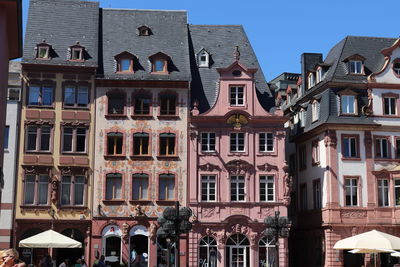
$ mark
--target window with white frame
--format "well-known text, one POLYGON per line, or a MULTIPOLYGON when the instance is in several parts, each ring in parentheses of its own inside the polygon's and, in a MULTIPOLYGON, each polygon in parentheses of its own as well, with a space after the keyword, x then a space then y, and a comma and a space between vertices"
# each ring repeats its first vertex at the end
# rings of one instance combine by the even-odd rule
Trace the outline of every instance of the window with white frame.
POLYGON ((204 50, 202 51, 197 55, 198 65, 200 67, 209 67, 209 54, 205 51, 204 50))
POLYGON ((140 174, 133 174, 132 177, 132 200, 147 200, 148 198, 148 188, 149 178, 148 174, 142 173, 138 173, 140 174))
POLYGON ((347 136, 343 137, 343 147, 342 156, 345 158, 357 158, 359 157, 358 152, 358 138, 354 136, 347 136))
POLYGON ((341 113, 344 114, 355 114, 356 112, 356 100, 354 95, 342 95, 341 98, 341 113))
POLYGON ((274 137, 273 133, 259 133, 259 151, 262 152, 273 152, 274 150, 274 137))
POLYGON ((312 104, 312 122, 314 122, 318 120, 319 118, 319 109, 320 111, 319 105, 320 103, 319 102, 315 100, 312 104))
POLYGON ((387 179, 379 179, 377 180, 378 184, 378 206, 382 207, 386 207, 389 206, 389 180, 387 179))
POLYGON ((318 83, 322 81, 323 74, 323 70, 320 66, 317 70, 316 75, 317 78, 316 82, 318 83))
POLYGON ((49 185, 50 176, 47 174, 26 174, 24 182, 24 205, 48 205, 49 185))
POLYGON ((87 128, 83 127, 76 127, 78 128, 70 127, 63 127, 62 151, 62 152, 81 153, 87 152, 86 151, 86 134, 87 128))
POLYGON ((211 202, 216 201, 216 176, 214 175, 201 175, 201 200, 205 202, 211 202))
POLYGON ((363 65, 362 61, 356 60, 351 60, 353 61, 349 61, 349 69, 351 74, 361 74, 362 72, 362 65, 363 65))
POLYGON ((8 88, 7 100, 14 101, 20 101, 21 88, 17 88, 13 87, 12 88, 8 88))
POLYGON ((321 207, 321 187, 320 180, 315 180, 313 183, 313 199, 314 209, 320 209, 321 207))
POLYGON ((260 201, 264 202, 268 202, 276 200, 275 199, 275 187, 274 176, 270 175, 260 175, 259 181, 260 185, 260 201))
POLYGON ((175 198, 175 175, 173 174, 161 174, 159 177, 159 200, 174 200, 175 198))
POLYGON ((396 102, 397 98, 393 97, 385 97, 383 98, 384 104, 384 115, 396 115, 396 102))
POLYGON ((216 138, 215 133, 209 132, 203 132, 205 133, 201 133, 201 148, 202 152, 215 152, 215 150, 216 138))
POLYGON ((384 138, 376 138, 375 141, 375 157, 378 158, 389 158, 389 142, 387 138, 383 137, 384 138))
POLYGON ((106 175, 106 200, 121 200, 122 198, 122 175, 118 173, 111 173, 106 175))
POLYGON ((300 112, 300 127, 305 127, 306 121, 306 112, 303 108, 300 112))
POLYGON ((205 236, 200 240, 199 247, 199 258, 198 267, 216 267, 217 265, 217 242, 213 237, 209 236, 205 236))
POLYGON ((320 153, 319 140, 314 140, 312 143, 312 164, 316 165, 320 163, 320 153))
POLYGON ((308 88, 312 88, 315 84, 315 78, 314 73, 310 73, 308 76, 308 88))
POLYGON ((84 205, 85 183, 86 177, 82 175, 77 175, 73 176, 69 175, 63 175, 61 178, 61 205, 72 206, 77 205, 75 206, 80 206, 84 205))
POLYGON ((26 151, 29 152, 49 152, 50 150, 51 138, 51 126, 43 125, 44 126, 28 125, 27 128, 26 151))
POLYGON ((233 152, 245 152, 245 134, 243 133, 230 133, 230 151, 233 152))
POLYGON ((242 175, 231 175, 230 177, 231 201, 245 201, 245 177, 242 175))
POLYGON ((244 87, 242 86, 230 86, 230 105, 233 106, 244 106, 244 87))
POLYGON ((346 178, 345 181, 345 205, 348 206, 358 206, 358 179, 356 178, 346 178))
POLYGON ((394 179, 394 198, 395 204, 396 206, 400 206, 400 179, 394 179))

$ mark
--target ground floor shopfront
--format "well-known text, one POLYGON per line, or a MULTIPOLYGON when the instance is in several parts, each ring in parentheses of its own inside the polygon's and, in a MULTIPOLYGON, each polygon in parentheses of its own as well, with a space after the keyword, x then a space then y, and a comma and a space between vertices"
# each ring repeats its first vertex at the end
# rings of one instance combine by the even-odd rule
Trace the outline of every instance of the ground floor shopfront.
POLYGON ((149 219, 148 217, 141 219, 125 218, 102 220, 104 219, 94 219, 92 223, 92 244, 91 249, 92 261, 101 255, 105 256, 106 263, 112 267, 119 267, 120 265, 133 266, 135 262, 142 267, 158 266, 160 267, 167 266, 167 262, 169 261, 175 264, 170 266, 175 266, 178 259, 180 260, 180 266, 187 266, 187 236, 181 234, 180 241, 180 253, 176 251, 174 243, 170 244, 169 248, 166 240, 158 239, 156 234, 157 230, 156 218, 149 219))
POLYGON ((90 249, 90 238, 91 234, 90 230, 91 226, 91 222, 87 220, 54 220, 53 222, 50 220, 41 220, 19 219, 15 222, 14 233, 14 247, 17 248, 20 254, 20 258, 27 264, 33 264, 36 266, 40 266, 40 262, 45 254, 50 253, 55 261, 57 266, 67 257, 72 265, 75 263, 77 259, 89 259, 90 249), (53 230, 65 235, 82 243, 82 248, 69 249, 57 248, 49 250, 50 249, 43 249, 37 248, 33 249, 29 248, 18 248, 19 241, 37 234, 52 228, 53 224, 53 230))

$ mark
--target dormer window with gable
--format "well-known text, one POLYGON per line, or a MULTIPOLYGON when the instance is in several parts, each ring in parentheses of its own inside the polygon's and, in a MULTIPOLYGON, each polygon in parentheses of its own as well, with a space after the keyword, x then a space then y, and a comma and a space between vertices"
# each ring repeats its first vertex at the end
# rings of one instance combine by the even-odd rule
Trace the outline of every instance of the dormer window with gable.
POLYGON ((151 35, 151 30, 148 26, 144 25, 139 27, 138 28, 138 35, 141 36, 147 36, 151 35))
POLYGON ((358 113, 358 104, 357 93, 350 89, 346 89, 339 92, 337 93, 340 97, 340 114, 343 115, 357 115, 358 113))
POLYGON ((125 51, 115 56, 115 59, 117 63, 117 67, 116 72, 124 74, 125 73, 133 73, 134 71, 134 65, 135 59, 136 57, 132 54, 128 52, 125 51))
POLYGON ((396 76, 399 77, 400 77, 400 58, 398 58, 394 60, 393 63, 393 70, 396 76))
POLYGON ((364 63, 365 59, 363 56, 356 54, 353 55, 345 59, 344 62, 347 62, 348 66, 348 74, 365 74, 364 69, 364 63))
POLYGON ((318 67, 316 73, 316 83, 318 83, 322 81, 324 73, 324 71, 322 67, 318 67))
POLYGON ((313 72, 311 72, 310 74, 309 72, 308 79, 308 88, 312 88, 315 84, 315 77, 313 72))
POLYGON ((230 86, 230 105, 233 106, 244 106, 244 86, 230 86))
POLYGON ((83 61, 84 59, 84 52, 85 48, 78 42, 75 42, 77 43, 69 48, 70 52, 70 60, 73 61, 83 61))
POLYGON ((47 44, 45 40, 43 40, 43 42, 39 44, 37 44, 36 49, 36 58, 39 59, 50 59, 50 55, 51 45, 47 44))
POLYGON ((312 104, 312 122, 314 122, 318 120, 319 120, 320 103, 316 100, 314 100, 314 102, 312 104))
POLYGON ((158 54, 153 55, 149 58, 152 66, 151 67, 151 71, 152 73, 161 74, 168 74, 168 66, 169 56, 161 52, 157 53, 158 54))
POLYGON ((197 56, 198 67, 207 67, 208 69, 209 65, 209 53, 205 50, 204 49, 200 51, 197 56))

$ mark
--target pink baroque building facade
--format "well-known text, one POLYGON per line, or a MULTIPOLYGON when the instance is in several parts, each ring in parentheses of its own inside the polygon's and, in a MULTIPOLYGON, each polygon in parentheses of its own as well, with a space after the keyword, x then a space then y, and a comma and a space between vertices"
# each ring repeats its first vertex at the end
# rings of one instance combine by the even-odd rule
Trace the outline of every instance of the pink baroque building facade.
POLYGON ((285 239, 279 239, 279 257, 276 257, 275 241, 263 235, 265 227, 264 218, 279 210, 282 216, 286 216, 290 190, 284 183, 287 167, 285 161, 285 136, 283 111, 273 108, 267 110, 260 103, 267 100, 269 93, 267 83, 263 84, 263 76, 252 50, 246 47, 247 39, 235 47, 231 46, 217 49, 214 43, 207 41, 207 47, 201 43, 200 37, 206 32, 210 35, 208 41, 214 38, 213 34, 224 37, 231 33, 235 36, 246 36, 242 28, 237 26, 213 26, 191 26, 190 30, 197 58, 199 77, 204 87, 212 78, 217 86, 213 95, 203 87, 204 100, 197 100, 203 96, 197 93, 199 80, 194 79, 192 86, 193 96, 193 107, 190 118, 189 141, 189 189, 188 202, 195 215, 193 230, 189 234, 189 266, 264 266, 275 263, 279 259, 279 267, 288 266, 288 245, 285 239), (235 48, 234 58, 218 58, 218 54, 223 51, 232 53, 235 48), (212 108, 204 107, 206 100, 212 108), (209 63, 206 67, 201 63, 209 63), (213 60, 215 65, 210 65, 213 60))

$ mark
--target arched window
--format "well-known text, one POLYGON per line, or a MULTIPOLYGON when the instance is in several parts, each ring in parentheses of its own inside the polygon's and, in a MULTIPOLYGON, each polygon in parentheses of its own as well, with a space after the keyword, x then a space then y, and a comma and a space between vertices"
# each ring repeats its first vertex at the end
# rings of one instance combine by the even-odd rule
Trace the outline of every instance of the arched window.
POLYGON ((230 236, 226 244, 227 249, 226 258, 227 266, 234 267, 250 267, 250 244, 248 239, 244 235, 240 234, 235 234, 231 236, 230 236))
POLYGON ((148 184, 149 178, 148 174, 140 173, 136 173, 138 174, 133 174, 132 179, 132 200, 147 200, 148 198, 148 184))
POLYGON ((275 242, 273 239, 267 237, 263 237, 259 242, 259 261, 258 266, 262 267, 267 266, 276 266, 277 259, 276 255, 276 251, 275 242))
POLYGON ((208 267, 216 267, 217 265, 217 244, 216 240, 212 237, 210 236, 206 236, 200 240, 199 247, 200 247, 199 251, 199 255, 198 266, 201 267, 207 266, 208 267))

